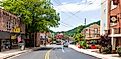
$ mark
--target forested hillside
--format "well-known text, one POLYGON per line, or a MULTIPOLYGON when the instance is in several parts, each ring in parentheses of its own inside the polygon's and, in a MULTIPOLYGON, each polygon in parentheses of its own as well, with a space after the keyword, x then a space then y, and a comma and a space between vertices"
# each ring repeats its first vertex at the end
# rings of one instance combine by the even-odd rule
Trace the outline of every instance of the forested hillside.
POLYGON ((94 22, 87 25, 86 26, 82 25, 79 26, 75 28, 68 31, 64 32, 65 35, 72 36, 77 33, 80 33, 84 28, 88 27, 93 24, 97 24, 100 25, 100 21, 96 21, 98 22, 94 22))

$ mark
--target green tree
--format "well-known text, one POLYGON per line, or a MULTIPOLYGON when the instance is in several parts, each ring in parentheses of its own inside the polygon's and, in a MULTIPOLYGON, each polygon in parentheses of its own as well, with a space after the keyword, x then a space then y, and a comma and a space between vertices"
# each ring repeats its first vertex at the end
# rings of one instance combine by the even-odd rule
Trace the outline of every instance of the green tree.
POLYGON ((82 33, 76 33, 78 34, 74 34, 74 38, 76 42, 81 42, 79 41, 84 39, 84 35, 80 34, 82 33))
POLYGON ((59 25, 59 22, 60 18, 58 13, 56 13, 56 9, 55 11, 51 5, 51 4, 50 0, 3 0, 0 5, 6 10, 20 17, 22 22, 25 24, 26 24, 27 31, 30 32, 35 32, 44 31, 48 31, 49 29, 49 27, 55 27, 59 25))

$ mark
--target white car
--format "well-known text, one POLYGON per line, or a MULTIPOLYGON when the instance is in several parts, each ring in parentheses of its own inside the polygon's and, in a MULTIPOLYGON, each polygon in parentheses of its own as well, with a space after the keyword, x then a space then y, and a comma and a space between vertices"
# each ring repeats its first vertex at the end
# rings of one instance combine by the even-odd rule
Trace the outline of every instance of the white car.
POLYGON ((68 47, 69 43, 69 42, 66 41, 64 44, 64 47, 68 47))

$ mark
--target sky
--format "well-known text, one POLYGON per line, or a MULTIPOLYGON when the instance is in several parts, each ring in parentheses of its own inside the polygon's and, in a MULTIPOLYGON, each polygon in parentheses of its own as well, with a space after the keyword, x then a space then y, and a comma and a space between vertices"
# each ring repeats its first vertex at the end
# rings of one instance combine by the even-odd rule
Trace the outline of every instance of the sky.
POLYGON ((94 22, 95 22, 101 19, 101 0, 53 0, 51 1, 55 10, 59 13, 60 13, 60 22, 58 23, 60 23, 59 27, 53 28, 49 28, 52 30, 56 32, 61 31, 67 31, 79 26, 80 25, 84 25, 84 20, 86 17, 86 24, 88 24, 94 22))

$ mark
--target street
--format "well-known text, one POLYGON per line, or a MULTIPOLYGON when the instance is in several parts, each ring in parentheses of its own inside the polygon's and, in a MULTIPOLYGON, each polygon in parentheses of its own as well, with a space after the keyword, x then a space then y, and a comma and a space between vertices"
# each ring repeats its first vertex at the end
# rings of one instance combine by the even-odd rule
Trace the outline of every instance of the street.
POLYGON ((64 48, 64 51, 62 51, 61 47, 54 47, 56 48, 49 47, 45 47, 47 48, 42 48, 32 52, 23 54, 19 56, 12 58, 13 59, 99 59, 94 57, 81 53, 69 48, 64 48))
POLYGON ((121 59, 121 0, 0 0, 0 59, 121 59))

